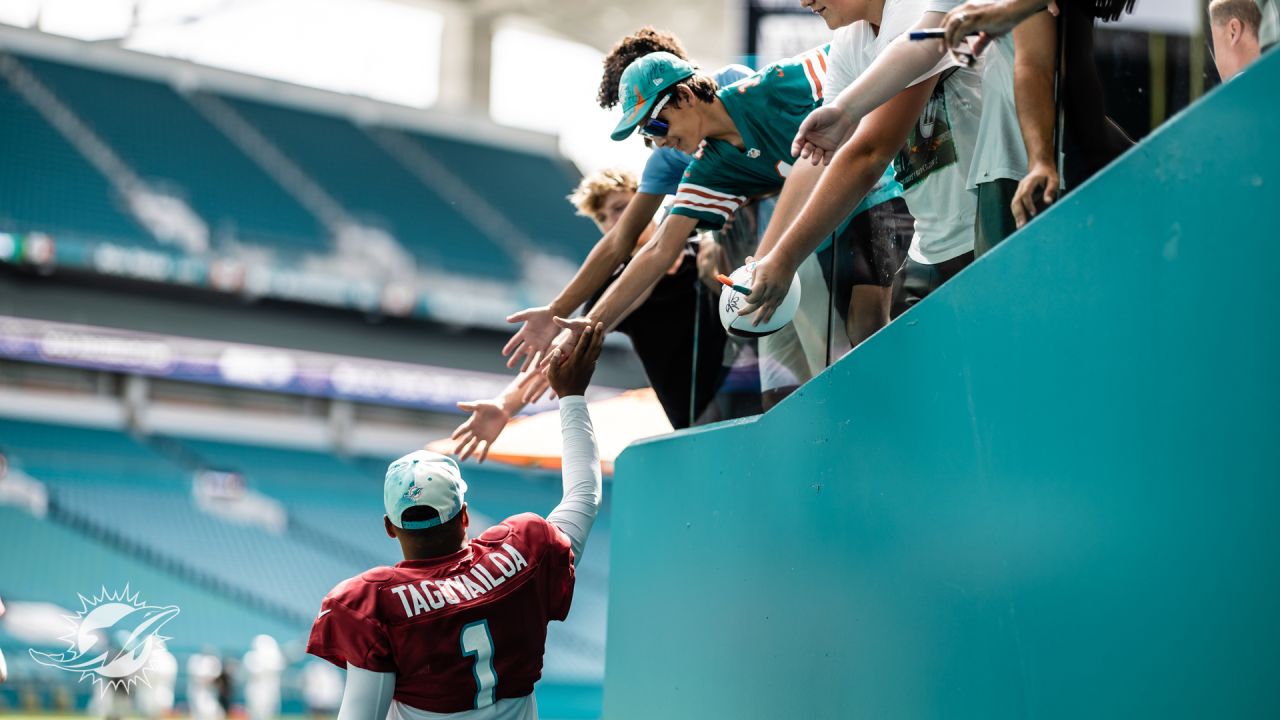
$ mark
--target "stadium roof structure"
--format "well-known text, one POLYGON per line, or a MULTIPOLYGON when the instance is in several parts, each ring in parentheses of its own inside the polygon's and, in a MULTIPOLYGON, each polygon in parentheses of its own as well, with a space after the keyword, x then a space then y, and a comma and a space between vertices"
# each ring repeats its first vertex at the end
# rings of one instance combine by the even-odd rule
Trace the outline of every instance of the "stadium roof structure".
POLYGON ((682 0, 400 0, 393 1, 441 12, 445 19, 443 67, 470 69, 468 77, 442 78, 441 102, 444 107, 484 107, 488 97, 489 44, 497 27, 502 23, 528 24, 606 52, 621 37, 645 25, 650 25, 676 33, 692 57, 712 67, 729 62, 737 52, 743 32, 744 3, 737 0, 716 0, 697 2, 682 0))

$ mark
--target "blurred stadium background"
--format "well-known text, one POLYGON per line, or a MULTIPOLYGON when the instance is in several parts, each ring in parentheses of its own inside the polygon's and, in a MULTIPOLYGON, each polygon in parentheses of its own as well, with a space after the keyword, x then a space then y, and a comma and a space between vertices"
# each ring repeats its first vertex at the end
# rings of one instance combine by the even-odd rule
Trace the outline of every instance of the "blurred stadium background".
MULTIPOLYGON (((0 7, 0 595, 9 609, 0 626, 11 681, 0 688, 0 712, 80 712, 89 704, 91 685, 31 661, 27 649, 57 650, 78 596, 130 587, 148 600, 182 608, 166 630, 179 667, 177 708, 185 713, 188 660, 199 651, 240 662, 257 634, 273 635, 285 652, 284 713, 302 713, 303 642, 319 600, 335 582, 371 566, 398 561, 398 547, 381 534, 380 482, 388 460, 447 435, 461 420, 454 403, 494 395, 509 379, 500 356, 509 311, 545 302, 591 248, 595 229, 563 200, 583 172, 610 165, 640 166, 645 148, 606 139, 613 120, 594 105, 600 57, 617 38, 647 23, 675 31, 703 66, 772 60, 826 41, 827 30, 792 0, 705 2, 671 0, 6 0, 0 7)), ((1137 15, 1101 34, 1103 72, 1127 76, 1110 107, 1124 127, 1139 137, 1208 89, 1202 2, 1139 2, 1137 15)), ((610 530, 608 505, 589 545, 569 623, 552 627, 540 704, 545 717, 598 717, 603 672, 610 530)), ((526 509, 546 513, 559 498, 559 478, 543 457, 468 468, 477 526, 526 509)), ((622 341, 612 345, 597 377, 597 400, 645 385, 639 366, 622 341)))

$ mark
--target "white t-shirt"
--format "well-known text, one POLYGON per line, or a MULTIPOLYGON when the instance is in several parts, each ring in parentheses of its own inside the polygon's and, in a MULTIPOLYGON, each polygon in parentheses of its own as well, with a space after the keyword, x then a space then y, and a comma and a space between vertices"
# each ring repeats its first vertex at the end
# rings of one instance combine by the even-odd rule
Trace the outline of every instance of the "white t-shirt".
MULTIPOLYGON (((911 259, 924 264, 939 264, 973 249, 976 196, 966 188, 977 136, 982 104, 980 68, 962 68, 949 52, 932 68, 913 82, 911 86, 944 72, 951 72, 945 83, 940 84, 893 165, 904 190, 903 198, 915 219, 915 231, 909 252, 911 259)), ((947 0, 886 0, 878 34, 865 20, 837 30, 828 56, 828 86, 847 87, 871 66, 877 56, 899 35, 916 25, 926 12, 946 12, 960 3, 947 0)))
POLYGON ((976 153, 967 184, 967 188, 974 189, 979 185, 999 179, 1020 180, 1026 176, 1028 161, 1025 147, 1018 122, 1014 91, 1014 42, 1010 34, 993 41, 984 53, 984 65, 982 85, 982 110, 977 143, 980 152, 976 153))

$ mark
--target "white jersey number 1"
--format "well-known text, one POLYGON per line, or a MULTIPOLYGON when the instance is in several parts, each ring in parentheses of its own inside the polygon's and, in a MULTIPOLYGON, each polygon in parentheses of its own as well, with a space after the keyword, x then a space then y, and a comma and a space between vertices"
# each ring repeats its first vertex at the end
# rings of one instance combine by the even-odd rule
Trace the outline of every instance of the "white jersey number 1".
POLYGON ((460 633, 460 638, 463 655, 476 657, 473 672, 476 681, 477 691, 475 701, 475 709, 492 705, 495 701, 495 690, 497 679, 493 658, 494 650, 493 642, 486 619, 465 625, 460 633))

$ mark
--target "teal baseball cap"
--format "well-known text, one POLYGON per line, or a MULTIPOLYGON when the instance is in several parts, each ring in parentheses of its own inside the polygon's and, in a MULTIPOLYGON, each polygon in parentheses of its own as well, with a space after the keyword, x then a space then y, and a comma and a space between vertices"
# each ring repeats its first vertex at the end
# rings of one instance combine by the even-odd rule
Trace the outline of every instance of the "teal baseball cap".
POLYGON ((690 63, 668 52, 655 52, 636 59, 622 72, 619 85, 619 96, 622 101, 622 117, 611 136, 613 140, 620 141, 631 135, 637 125, 648 116, 654 104, 667 88, 695 74, 695 69, 690 63))
POLYGON ((393 525, 403 529, 426 529, 447 523, 461 512, 467 487, 456 462, 447 456, 420 449, 400 458, 389 465, 384 482, 384 508, 393 525), (431 507, 438 513, 438 519, 405 521, 400 517, 404 511, 415 506, 431 507))

